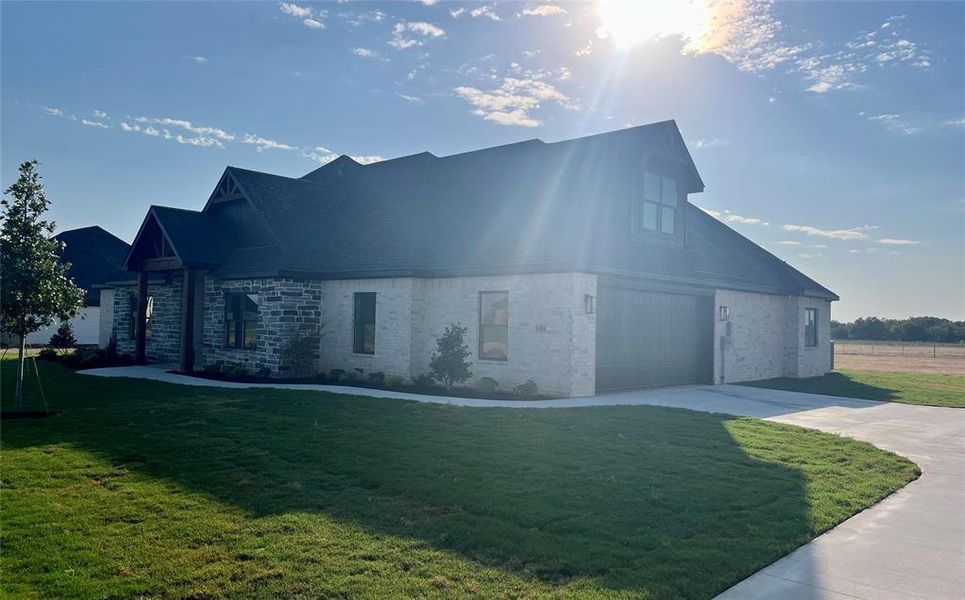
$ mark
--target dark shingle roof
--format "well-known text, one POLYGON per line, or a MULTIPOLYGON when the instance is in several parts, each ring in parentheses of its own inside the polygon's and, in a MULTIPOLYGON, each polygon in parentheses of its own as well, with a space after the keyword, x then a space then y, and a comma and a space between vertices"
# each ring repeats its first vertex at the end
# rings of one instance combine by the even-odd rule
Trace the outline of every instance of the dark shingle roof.
POLYGON ((77 286, 85 290, 85 301, 88 306, 99 306, 99 293, 94 286, 103 283, 121 267, 130 245, 98 226, 91 226, 62 232, 54 237, 65 244, 60 257, 71 265, 68 274, 74 281, 77 286))
POLYGON ((279 275, 330 278, 403 276, 443 276, 569 270, 669 278, 692 283, 787 294, 808 294, 834 298, 833 294, 697 208, 687 205, 687 237, 684 247, 628 242, 626 204, 607 199, 630 197, 629 183, 624 174, 669 139, 681 147, 680 180, 691 193, 704 188, 672 120, 553 144, 532 140, 439 158, 426 152, 363 166, 345 155, 297 179, 231 167, 225 173, 235 181, 257 216, 241 228, 228 214, 239 201, 212 202, 201 212, 152 207, 182 259, 218 262, 217 276, 234 277, 279 275))

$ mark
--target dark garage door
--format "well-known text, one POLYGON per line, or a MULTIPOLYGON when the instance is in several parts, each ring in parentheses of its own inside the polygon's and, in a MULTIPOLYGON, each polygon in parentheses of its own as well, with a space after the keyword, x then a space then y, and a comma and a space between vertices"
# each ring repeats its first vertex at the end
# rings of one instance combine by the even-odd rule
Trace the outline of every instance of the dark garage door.
POLYGON ((599 391, 662 385, 712 382, 713 340, 713 299, 707 296, 645 291, 616 287, 601 287, 598 293, 597 311, 596 366, 596 386, 599 391))

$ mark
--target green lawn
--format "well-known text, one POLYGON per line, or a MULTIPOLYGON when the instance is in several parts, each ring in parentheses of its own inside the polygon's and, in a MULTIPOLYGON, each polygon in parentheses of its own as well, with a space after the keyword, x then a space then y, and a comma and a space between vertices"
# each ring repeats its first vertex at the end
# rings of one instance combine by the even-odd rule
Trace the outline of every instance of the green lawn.
POLYGON ((744 383, 749 386, 882 401, 888 401, 920 405, 965 408, 965 376, 918 373, 840 370, 821 377, 802 379, 783 378, 744 383))
MULTIPOLYGON (((708 598, 913 480, 920 473, 913 463, 863 443, 813 431, 750 419, 653 407, 609 407, 556 410, 473 409, 307 392, 215 389, 76 375, 56 365, 40 363, 48 398, 63 413, 53 418, 2 423, 1 553, 2 597, 282 597, 532 597, 548 595, 583 597, 708 598)), ((3 360, 2 399, 12 399, 12 363, 3 360)))

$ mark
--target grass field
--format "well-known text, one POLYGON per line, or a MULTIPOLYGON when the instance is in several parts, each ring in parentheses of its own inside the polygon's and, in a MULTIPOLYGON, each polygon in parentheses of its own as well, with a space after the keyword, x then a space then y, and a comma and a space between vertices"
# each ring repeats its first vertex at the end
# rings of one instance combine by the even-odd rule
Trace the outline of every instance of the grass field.
POLYGON ((744 383, 749 386, 864 399, 922 405, 965 408, 965 376, 946 375, 931 373, 911 373, 878 371, 838 370, 821 377, 802 379, 783 378, 744 383))
MULTIPOLYGON (((473 409, 307 392, 219 389, 77 375, 56 365, 40 362, 48 399, 62 413, 47 419, 4 421, 2 431, 2 514, 0 567, 3 597, 400 597, 532 597, 548 595, 590 597, 709 598, 917 477, 918 467, 904 459, 851 439, 761 421, 658 407, 610 407, 551 410, 473 409)), ((12 399, 12 363, 2 360, 2 400, 12 399)))

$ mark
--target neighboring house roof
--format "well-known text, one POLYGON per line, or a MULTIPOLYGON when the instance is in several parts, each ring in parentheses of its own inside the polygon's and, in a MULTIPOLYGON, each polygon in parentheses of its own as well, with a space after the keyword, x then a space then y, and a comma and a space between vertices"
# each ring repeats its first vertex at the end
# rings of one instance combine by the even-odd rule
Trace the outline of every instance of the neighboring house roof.
POLYGON ((567 270, 668 279, 686 283, 795 295, 808 294, 836 300, 832 293, 697 208, 687 204, 686 241, 680 246, 629 241, 627 203, 608 200, 632 196, 626 170, 639 167, 648 157, 674 153, 679 184, 689 193, 701 192, 704 186, 674 122, 668 121, 551 144, 533 140, 443 157, 425 152, 363 166, 345 155, 297 179, 228 166, 202 212, 152 206, 144 223, 155 220, 185 265, 214 266, 213 275, 228 278, 267 276, 350 278, 402 276, 438 277, 567 270))
POLYGON ((122 240, 98 226, 91 226, 62 232, 53 237, 64 243, 61 259, 71 264, 68 273, 77 286, 85 290, 85 302, 87 306, 99 306, 99 293, 94 286, 104 283, 116 273, 122 264, 130 246, 122 240))

